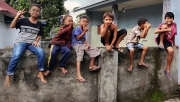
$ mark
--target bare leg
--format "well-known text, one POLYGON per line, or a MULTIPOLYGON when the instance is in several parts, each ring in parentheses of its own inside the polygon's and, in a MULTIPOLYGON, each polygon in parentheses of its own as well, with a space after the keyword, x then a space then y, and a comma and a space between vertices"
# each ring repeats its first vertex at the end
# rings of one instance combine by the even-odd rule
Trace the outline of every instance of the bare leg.
POLYGON ((39 72, 38 75, 38 76, 44 84, 45 83, 47 82, 45 78, 44 77, 43 72, 39 72))
POLYGON ((63 74, 67 74, 68 71, 64 68, 60 67, 59 67, 63 73, 63 74))
POLYGON ((160 36, 160 41, 159 46, 160 48, 164 48, 164 46, 163 41, 165 37, 165 33, 161 33, 160 36))
POLYGON ((108 30, 105 36, 104 36, 106 49, 109 45, 109 41, 111 34, 112 33, 108 30))
POLYGON ((126 35, 126 33, 124 34, 118 38, 117 42, 115 44, 115 48, 119 48, 119 44, 123 39, 126 35))
POLYGON ((10 82, 11 76, 10 75, 6 75, 6 78, 4 82, 4 86, 5 88, 9 88, 10 86, 10 82))
POLYGON ((133 65, 133 61, 134 49, 131 49, 130 52, 130 65, 128 69, 128 71, 132 71, 133 65))
POLYGON ((174 51, 172 47, 169 47, 167 48, 168 52, 167 65, 166 70, 170 75, 170 67, 172 62, 174 51))
POLYGON ((96 58, 91 58, 89 68, 92 72, 93 71, 97 70, 101 68, 100 66, 96 66, 94 65, 95 59, 96 58))
POLYGON ((145 46, 141 49, 143 49, 141 56, 141 58, 139 62, 139 65, 144 65, 142 66, 147 67, 149 66, 145 64, 144 61, 145 56, 147 52, 148 48, 149 47, 145 46))
POLYGON ((82 76, 80 70, 81 65, 81 61, 77 61, 76 63, 77 75, 77 80, 80 82, 85 82, 86 81, 82 76))

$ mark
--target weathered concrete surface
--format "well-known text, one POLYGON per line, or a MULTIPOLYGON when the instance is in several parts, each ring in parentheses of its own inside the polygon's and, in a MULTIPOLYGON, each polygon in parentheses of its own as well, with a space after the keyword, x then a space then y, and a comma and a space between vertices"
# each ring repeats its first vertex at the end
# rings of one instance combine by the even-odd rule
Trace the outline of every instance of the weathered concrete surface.
MULTIPOLYGON (((50 76, 46 77, 48 82, 47 84, 43 84, 37 76, 38 71, 37 66, 37 60, 36 56, 31 53, 32 52, 26 51, 25 53, 22 57, 17 67, 16 73, 11 82, 11 87, 8 89, 3 88, 3 84, 5 77, 5 71, 9 62, 11 54, 11 50, 1 50, 0 53, 0 84, 0 102, 53 102, 97 102, 98 98, 98 92, 97 73, 90 73, 88 69, 89 61, 89 59, 87 55, 85 55, 84 61, 82 64, 82 74, 88 81, 85 83, 80 83, 76 81, 76 76, 75 61, 76 59, 75 52, 73 51, 67 64, 68 71, 69 71, 67 75, 63 75, 59 68, 58 67, 58 62, 60 58, 60 54, 56 57, 58 57, 57 63, 52 74, 50 76)), ((49 50, 48 48, 46 51, 46 58, 47 60, 49 50)))
MULTIPOLYGON (((43 84, 37 76, 38 71, 37 66, 37 59, 35 55, 28 51, 23 55, 17 67, 16 73, 11 82, 11 87, 8 89, 3 88, 3 85, 5 77, 5 70, 6 70, 12 54, 12 49, 6 49, 0 50, 0 98, 0 102, 63 102, 133 102, 142 102, 153 97, 153 95, 160 97, 170 96, 175 89, 178 82, 177 77, 177 68, 178 54, 176 49, 171 69, 172 79, 168 80, 164 75, 163 70, 166 64, 167 54, 166 50, 160 51, 156 48, 150 48, 144 61, 149 64, 149 68, 145 68, 143 69, 137 68, 137 64, 140 58, 141 52, 140 50, 136 50, 134 58, 134 69, 132 73, 126 72, 129 65, 129 54, 128 50, 124 48, 125 54, 118 53, 117 51, 107 52, 104 48, 100 48, 101 52, 98 62, 102 67, 101 71, 99 73, 97 72, 90 73, 88 69, 89 63, 89 57, 85 54, 84 60, 82 64, 82 73, 84 77, 89 81, 85 83, 78 83, 76 80, 76 75, 75 62, 76 58, 75 53, 73 50, 67 65, 69 73, 67 75, 63 75, 61 71, 58 68, 59 61, 61 54, 58 55, 56 65, 53 72, 50 76, 46 77, 48 82, 47 84, 43 84)), ((47 43, 42 43, 42 47, 45 49, 46 57, 46 64, 49 51, 47 43)))
MULTIPOLYGON (((177 49, 174 49, 175 51, 172 65, 171 66, 171 71, 172 79, 167 79, 164 74, 164 70, 166 66, 167 60, 167 52, 164 50, 160 50, 157 48, 149 48, 147 55, 145 58, 145 63, 149 64, 149 68, 138 68, 138 63, 140 59, 141 54, 141 50, 137 50, 135 51, 134 62, 133 72, 132 73, 127 71, 127 69, 129 66, 129 55, 128 53, 124 54, 119 54, 119 58, 118 65, 119 70, 118 73, 119 73, 118 78, 118 102, 130 102, 133 100, 136 102, 140 102, 144 101, 151 102, 155 102, 157 101, 151 99, 155 96, 159 98, 167 97, 171 95, 176 90, 176 86, 178 85, 178 53, 177 49)), ((125 51, 128 52, 127 48, 125 51)))
POLYGON ((99 76, 99 86, 98 90, 99 88, 98 94, 99 92, 99 97, 98 102, 117 102, 117 83, 118 67, 118 53, 117 51, 109 52, 105 50, 107 49, 101 49, 101 55, 99 59, 99 65, 101 65, 103 69, 100 71, 99 76))

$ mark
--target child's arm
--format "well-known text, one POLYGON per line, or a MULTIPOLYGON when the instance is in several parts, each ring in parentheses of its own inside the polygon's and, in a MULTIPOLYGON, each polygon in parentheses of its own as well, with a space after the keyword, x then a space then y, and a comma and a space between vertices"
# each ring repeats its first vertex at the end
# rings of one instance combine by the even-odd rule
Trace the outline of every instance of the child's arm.
POLYGON ((60 28, 57 34, 55 35, 56 37, 64 34, 69 31, 69 30, 73 28, 73 25, 69 25, 69 26, 65 28, 61 27, 60 28))
POLYGON ((88 27, 84 27, 83 30, 83 32, 79 35, 76 36, 76 40, 81 40, 82 38, 88 30, 88 27))
POLYGON ((147 22, 143 31, 141 35, 140 33, 140 38, 146 38, 149 28, 150 30, 151 24, 147 22))
POLYGON ((15 17, 11 23, 10 26, 10 28, 15 28, 16 26, 16 24, 18 20, 18 18, 26 12, 24 8, 23 10, 18 11, 15 17))
POLYGON ((175 44, 175 35, 173 38, 173 46, 177 48, 178 50, 179 48, 179 46, 175 44))
POLYGON ((40 45, 38 43, 41 38, 41 36, 39 34, 36 39, 33 43, 32 45, 36 47, 39 47, 40 45))
POLYGON ((102 24, 100 29, 101 29, 100 33, 101 31, 101 37, 104 37, 106 35, 108 26, 107 24, 102 24))
POLYGON ((164 32, 171 32, 171 28, 167 28, 167 25, 163 24, 161 28, 156 28, 155 32, 153 33, 158 34, 164 32))
POLYGON ((86 44, 87 48, 88 51, 90 48, 90 44, 86 41, 83 42, 86 44))

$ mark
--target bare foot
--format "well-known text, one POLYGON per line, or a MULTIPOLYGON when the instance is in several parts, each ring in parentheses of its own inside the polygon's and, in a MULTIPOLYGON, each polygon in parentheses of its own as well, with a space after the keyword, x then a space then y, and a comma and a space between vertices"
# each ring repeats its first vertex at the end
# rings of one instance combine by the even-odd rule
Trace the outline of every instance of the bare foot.
POLYGON ((67 74, 68 71, 64 68, 59 67, 63 73, 63 74, 67 74))
POLYGON ((140 67, 144 67, 148 68, 149 66, 143 62, 144 63, 140 63, 140 61, 138 65, 140 67))
POLYGON ((45 78, 44 77, 43 72, 39 72, 38 75, 38 76, 44 84, 45 83, 47 82, 45 78))
POLYGON ((43 73, 44 77, 45 76, 49 75, 50 71, 48 70, 44 72, 43 73))
POLYGON ((77 81, 79 82, 83 82, 81 83, 88 81, 81 76, 77 76, 77 81))
POLYGON ((10 82, 11 76, 7 75, 6 74, 6 78, 4 82, 4 86, 5 88, 9 88, 10 86, 10 82))

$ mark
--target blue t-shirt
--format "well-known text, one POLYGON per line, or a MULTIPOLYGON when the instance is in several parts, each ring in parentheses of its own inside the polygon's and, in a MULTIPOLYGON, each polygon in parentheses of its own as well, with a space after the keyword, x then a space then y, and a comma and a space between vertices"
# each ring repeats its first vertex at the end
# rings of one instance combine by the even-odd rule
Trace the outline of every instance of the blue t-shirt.
MULTIPOLYGON (((80 26, 78 26, 73 30, 72 37, 72 42, 71 46, 74 46, 76 44, 84 44, 84 42, 80 39, 81 40, 76 40, 76 36, 80 35, 83 31, 80 26)), ((86 32, 83 37, 82 38, 82 39, 86 39, 86 32)))

